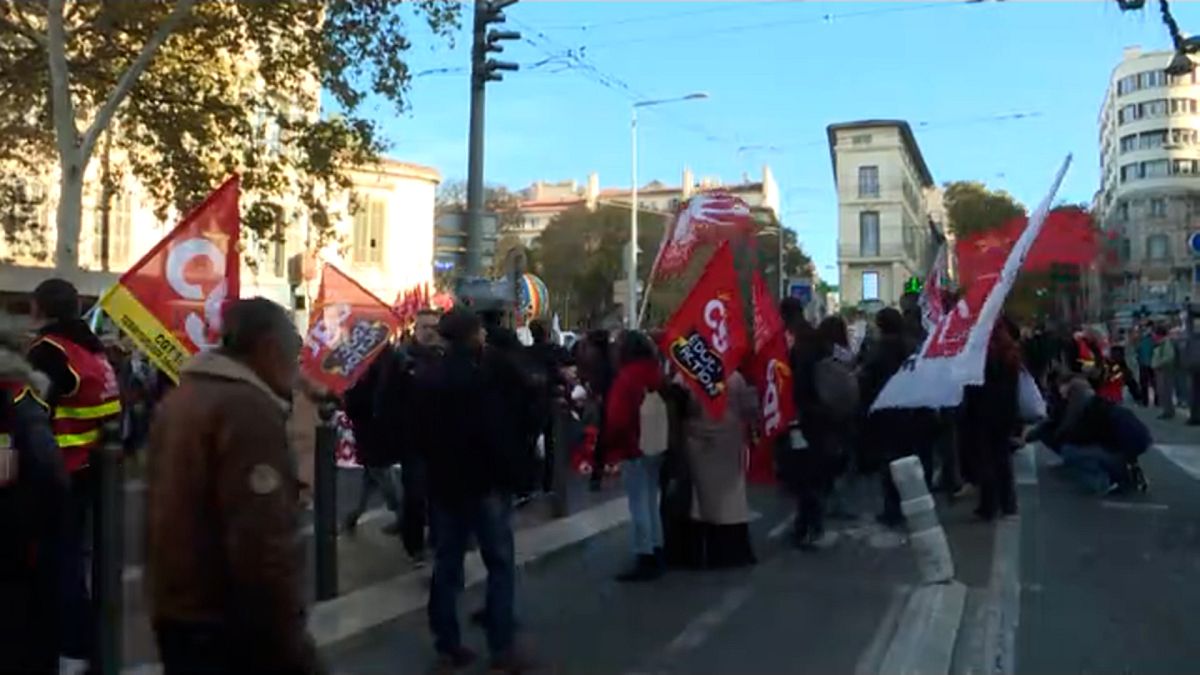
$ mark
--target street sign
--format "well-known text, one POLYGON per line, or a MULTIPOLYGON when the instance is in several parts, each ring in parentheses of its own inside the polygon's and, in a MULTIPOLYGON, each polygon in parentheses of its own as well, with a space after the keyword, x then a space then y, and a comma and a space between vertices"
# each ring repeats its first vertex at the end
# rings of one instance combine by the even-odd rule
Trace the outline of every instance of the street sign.
POLYGON ((813 290, 812 283, 807 280, 791 280, 788 285, 788 296, 799 300, 806 305, 810 303, 813 299, 813 290))
POLYGON ((1200 255, 1200 232, 1194 232, 1188 236, 1188 246, 1193 255, 1200 255))

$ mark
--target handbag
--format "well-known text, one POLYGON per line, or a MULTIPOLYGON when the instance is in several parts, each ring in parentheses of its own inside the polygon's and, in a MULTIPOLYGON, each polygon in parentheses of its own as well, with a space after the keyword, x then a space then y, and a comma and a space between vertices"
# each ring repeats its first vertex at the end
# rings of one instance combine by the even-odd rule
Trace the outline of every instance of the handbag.
POLYGON ((1021 421, 1028 424, 1036 423, 1047 417, 1046 403, 1035 381, 1025 368, 1020 369, 1018 381, 1018 416, 1021 421))

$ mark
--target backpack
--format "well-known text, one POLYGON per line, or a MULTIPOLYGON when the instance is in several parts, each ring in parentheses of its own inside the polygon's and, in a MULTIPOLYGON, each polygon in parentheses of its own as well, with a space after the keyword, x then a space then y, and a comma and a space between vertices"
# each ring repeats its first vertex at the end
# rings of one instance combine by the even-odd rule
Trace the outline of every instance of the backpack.
POLYGON ((661 454, 667 450, 669 443, 669 417, 666 402, 658 392, 652 391, 647 391, 639 410, 640 420, 640 429, 639 448, 645 456, 655 456, 661 454))
POLYGON ((858 412, 860 398, 858 381, 848 364, 830 355, 818 361, 813 368, 814 384, 819 402, 838 422, 852 418, 858 412))

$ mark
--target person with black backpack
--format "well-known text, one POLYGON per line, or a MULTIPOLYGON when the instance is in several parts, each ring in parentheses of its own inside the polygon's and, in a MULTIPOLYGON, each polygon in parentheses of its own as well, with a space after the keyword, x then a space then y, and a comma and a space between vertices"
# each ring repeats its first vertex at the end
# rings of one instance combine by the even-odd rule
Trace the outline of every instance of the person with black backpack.
POLYGON ((373 492, 378 491, 396 518, 382 529, 385 534, 393 535, 401 533, 402 508, 391 469, 397 460, 396 452, 387 432, 386 418, 376 414, 376 395, 385 373, 396 366, 396 362, 403 357, 389 344, 375 359, 366 372, 344 395, 344 410, 352 425, 358 462, 362 467, 362 483, 357 504, 345 518, 343 527, 346 532, 353 532, 366 509, 373 492))

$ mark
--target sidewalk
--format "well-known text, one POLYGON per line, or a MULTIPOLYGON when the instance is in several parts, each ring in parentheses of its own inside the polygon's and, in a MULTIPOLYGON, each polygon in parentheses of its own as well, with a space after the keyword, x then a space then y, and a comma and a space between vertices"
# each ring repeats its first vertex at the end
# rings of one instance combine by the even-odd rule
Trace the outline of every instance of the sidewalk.
MULTIPOLYGON (((396 607, 423 607, 430 567, 415 569, 398 536, 383 534, 380 529, 394 517, 382 505, 377 494, 371 503, 373 507, 360 522, 355 534, 340 533, 338 539, 339 598, 314 605, 311 622, 314 635, 322 644, 344 638, 347 631, 354 632, 394 618, 396 607)), ((575 516, 557 520, 552 517, 548 500, 537 500, 515 512, 514 523, 519 543, 518 555, 542 555, 556 547, 573 543, 575 539, 593 534, 592 528, 608 529, 629 518, 623 501, 610 505, 619 495, 617 487, 609 486, 601 493, 591 493, 581 479, 572 483, 569 495, 575 516)), ((128 668, 140 672, 151 672, 157 656, 147 610, 139 557, 127 568, 124 590, 124 661, 128 668)), ((358 479, 355 471, 339 471, 339 516, 345 515, 357 499, 358 479)), ((315 584, 313 541, 310 526, 300 532, 306 548, 307 579, 304 586, 310 602, 314 602, 315 584)), ((140 527, 137 514, 129 516, 140 527)))

